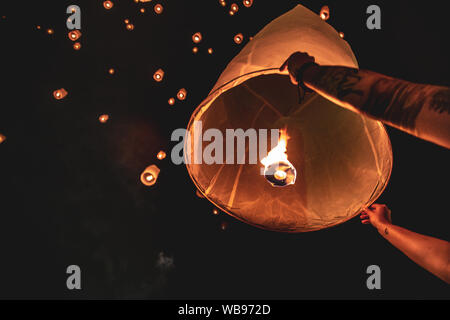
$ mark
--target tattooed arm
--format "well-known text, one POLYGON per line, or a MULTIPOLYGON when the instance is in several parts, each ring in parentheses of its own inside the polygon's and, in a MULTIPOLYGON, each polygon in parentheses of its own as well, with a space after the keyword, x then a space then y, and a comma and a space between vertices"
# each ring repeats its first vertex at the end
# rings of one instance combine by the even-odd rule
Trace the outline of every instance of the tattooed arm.
POLYGON ((412 83, 382 75, 371 71, 335 66, 321 66, 314 64, 309 64, 305 70, 301 70, 305 64, 315 62, 313 58, 304 53, 294 53, 279 70, 288 68, 292 82, 297 84, 298 75, 302 84, 337 104, 353 111, 359 112, 423 139, 450 149, 450 88, 446 87, 412 83))
POLYGON ((441 279, 450 284, 450 242, 419 234, 398 226, 392 224, 391 216, 391 212, 385 205, 373 204, 371 207, 363 211, 361 215, 361 222, 364 224, 370 224, 376 228, 380 234, 394 246, 416 263, 441 279))

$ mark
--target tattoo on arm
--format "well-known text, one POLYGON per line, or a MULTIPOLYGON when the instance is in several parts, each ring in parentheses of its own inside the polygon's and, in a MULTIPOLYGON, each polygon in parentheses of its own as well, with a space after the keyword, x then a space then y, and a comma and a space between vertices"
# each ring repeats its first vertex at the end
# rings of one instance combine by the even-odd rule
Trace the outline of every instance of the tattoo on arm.
POLYGON ((346 102, 362 112, 381 120, 410 131, 414 131, 416 124, 416 120, 419 114, 424 107, 433 112, 450 114, 450 88, 429 85, 417 84, 385 76, 374 72, 344 67, 334 67, 322 66, 312 75, 310 82, 313 86, 336 98, 340 101, 346 102))

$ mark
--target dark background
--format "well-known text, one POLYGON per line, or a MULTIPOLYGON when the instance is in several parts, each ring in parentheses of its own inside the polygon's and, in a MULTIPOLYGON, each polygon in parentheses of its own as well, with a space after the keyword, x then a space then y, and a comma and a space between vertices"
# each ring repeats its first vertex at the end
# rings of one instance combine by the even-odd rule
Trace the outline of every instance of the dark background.
MULTIPOLYGON (((8 138, 0 147, 0 297, 5 298, 339 298, 450 298, 448 285, 419 267, 387 242, 370 226, 361 225, 358 218, 329 229, 302 234, 287 234, 265 231, 244 224, 224 214, 212 215, 213 204, 198 197, 185 167, 172 165, 169 157, 160 162, 154 157, 163 148, 169 155, 173 144, 169 138, 174 129, 185 127, 193 110, 204 99, 227 64, 253 35, 272 20, 295 6, 299 1, 279 0, 255 0, 252 8, 246 8, 238 0, 239 12, 233 17, 228 16, 229 0, 225 9, 215 0, 177 1, 154 1, 144 4, 115 0, 113 9, 105 11, 101 1, 2 1, 0 8, 1 73, 0 132, 8 138), (82 49, 76 52, 67 36, 65 9, 70 4, 79 4, 82 12, 82 49), (69 291, 66 287, 66 266, 78 264, 82 270, 82 291, 69 291), (380 265, 382 272, 382 290, 371 291, 366 288, 366 267, 372 264, 380 265), (141 171, 153 162, 162 169, 155 187, 147 188, 138 181, 141 171), (166 103, 182 86, 188 90, 188 98, 172 107, 166 103), (192 34, 199 31, 204 35, 197 55, 192 54, 192 34), (159 252, 173 259, 173 266, 157 267, 159 252), (64 100, 56 101, 51 94, 57 88, 65 88, 69 94, 64 100), (166 71, 164 82, 156 83, 151 77, 159 67, 166 71), (232 37, 240 31, 246 37, 243 45, 235 45, 232 37), (100 124, 96 118, 105 112, 111 116, 107 124, 100 124), (157 2, 164 5, 164 14, 156 15, 152 9, 157 2), (125 29, 124 18, 129 18, 136 28, 130 32, 125 29), (111 66, 117 71, 112 77, 106 72, 111 66), (220 229, 222 221, 229 223, 226 231, 220 229), (56 32, 50 36, 44 31, 52 27, 56 32), (205 51, 210 47, 215 50, 211 56, 205 51)), ((448 23, 442 1, 354 1, 301 1, 303 5, 318 13, 324 3, 331 8, 330 24, 343 33, 353 49, 361 67, 415 82, 449 85, 448 23), (382 8, 382 30, 371 31, 366 28, 366 7, 376 3, 382 8)), ((385 203, 392 209, 394 223, 418 232, 449 240, 448 180, 449 151, 388 127, 393 146, 394 166, 390 183, 378 202, 385 203)))

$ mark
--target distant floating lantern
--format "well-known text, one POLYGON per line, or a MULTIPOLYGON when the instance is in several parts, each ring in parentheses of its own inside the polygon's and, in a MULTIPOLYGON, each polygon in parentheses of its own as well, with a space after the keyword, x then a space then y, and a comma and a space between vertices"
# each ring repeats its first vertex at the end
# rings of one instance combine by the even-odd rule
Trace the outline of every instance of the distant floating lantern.
POLYGON ((177 98, 180 100, 185 100, 186 98, 187 93, 186 89, 182 88, 184 89, 180 89, 177 94, 177 98))
POLYGON ((175 103, 175 98, 171 97, 170 99, 169 97, 168 104, 170 105, 174 105, 175 103))
POLYGON ((166 154, 165 152, 161 150, 161 151, 158 152, 157 157, 159 160, 164 160, 162 159, 166 158, 166 154))
POLYGON ((201 42, 202 40, 202 34, 200 32, 196 32, 192 37, 193 42, 196 43, 196 44, 201 42))
POLYGON ((342 38, 344 38, 344 33, 343 32, 339 32, 339 36, 342 38))
POLYGON ((142 183, 147 186, 151 186, 155 184, 157 180, 160 170, 156 165, 150 165, 143 171, 140 177, 142 183))
MULTIPOLYGON (((299 4, 290 11, 272 21, 258 33, 254 37, 227 66, 208 95, 193 112, 187 128, 186 136, 199 136, 197 123, 202 122, 201 128, 216 128, 224 135, 228 129, 254 128, 267 129, 267 150, 258 146, 253 154, 250 148, 262 142, 258 137, 245 143, 243 163, 239 163, 239 151, 234 146, 233 163, 196 163, 197 155, 211 155, 211 144, 185 141, 185 158, 195 160, 186 162, 187 170, 195 185, 217 208, 246 223, 269 230, 288 232, 308 232, 331 227, 342 223, 356 216, 362 209, 371 205, 381 194, 388 183, 392 167, 392 151, 388 135, 382 123, 338 106, 315 92, 306 93, 304 99, 299 103, 297 87, 290 83, 288 72, 280 72, 279 68, 293 52, 300 50, 314 56, 317 64, 358 68, 358 63, 348 43, 340 38, 338 32, 315 13, 299 4), (264 168, 256 161, 252 163, 252 154, 261 159, 261 150, 265 154, 273 149, 271 128, 281 129, 286 127, 289 138, 286 155, 298 173, 295 183, 285 186, 272 186, 262 173, 264 168)), ((277 173, 275 178, 284 179, 284 174, 277 173)))
POLYGON ((253 0, 243 0, 243 5, 246 7, 251 7, 253 3, 253 0))
POLYGON ((154 8, 155 13, 160 14, 163 12, 163 6, 160 4, 156 4, 154 8))
POLYGON ((213 53, 213 49, 212 48, 208 48, 208 50, 207 50, 209 54, 212 54, 213 53))
POLYGON ((75 41, 81 37, 81 32, 78 30, 73 30, 68 33, 68 36, 70 40, 75 41))
POLYGON ((226 222, 222 222, 221 225, 221 230, 224 231, 227 229, 228 225, 228 223, 226 222))
POLYGON ((76 41, 73 45, 74 50, 78 50, 81 49, 81 43, 77 42, 76 41))
POLYGON ((320 14, 320 18, 325 21, 329 19, 330 15, 329 7, 327 6, 323 6, 321 9, 320 14))
POLYGON ((140 11, 141 13, 145 13, 145 8, 141 8, 140 11))
POLYGON ((192 51, 195 55, 198 51, 198 47, 193 47, 192 51))
POLYGON ((232 12, 236 13, 239 9, 238 5, 236 3, 232 3, 230 8, 232 12))
POLYGON ((220 5, 223 7, 227 6, 226 5, 226 1, 224 0, 219 0, 220 5))
POLYGON ((231 16, 233 16, 235 12, 231 10, 229 12, 230 17, 231 16))
POLYGON ((111 9, 113 6, 114 5, 112 1, 104 1, 103 4, 104 8, 107 9, 111 9))
POLYGON ((47 28, 47 33, 50 35, 54 34, 54 30, 50 28, 48 30, 47 28))
POLYGON ((115 72, 116 71, 112 68, 111 67, 108 71, 109 74, 113 75, 115 72))
POLYGON ((234 36, 234 42, 238 44, 241 44, 243 40, 243 36, 242 33, 240 33, 234 36))
POLYGON ((68 93, 64 88, 60 88, 62 89, 58 89, 53 92, 53 95, 56 100, 60 100, 66 97, 68 93))
POLYGON ((154 73, 153 77, 155 81, 160 82, 163 80, 164 75, 164 71, 162 69, 159 69, 154 73))
POLYGON ((109 119, 109 115, 105 114, 101 115, 99 117, 99 122, 102 123, 106 123, 109 119))
POLYGON ((129 22, 129 19, 124 19, 124 23, 127 24, 129 24, 130 20, 129 22))
POLYGON ((6 136, 2 134, 0 134, 0 144, 4 142, 6 140, 6 136))
POLYGON ((213 209, 212 213, 215 215, 218 215, 219 213, 220 212, 216 209, 213 209))
POLYGON ((134 30, 134 25, 130 23, 126 24, 126 28, 129 32, 130 31, 134 30))
POLYGON ((37 29, 40 30, 41 28, 41 26, 39 25, 37 25, 37 29))

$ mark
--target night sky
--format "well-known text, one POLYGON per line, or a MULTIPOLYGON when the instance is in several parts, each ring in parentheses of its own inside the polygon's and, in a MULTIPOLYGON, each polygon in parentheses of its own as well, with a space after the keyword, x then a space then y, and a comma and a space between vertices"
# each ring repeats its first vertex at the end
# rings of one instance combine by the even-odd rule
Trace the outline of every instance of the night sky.
MULTIPOLYGON (((169 140, 173 129, 186 127, 192 112, 208 94, 226 65, 261 28, 299 3, 316 12, 326 3, 332 14, 328 21, 337 31, 343 31, 358 60, 360 67, 415 82, 449 86, 450 54, 446 13, 440 7, 444 1, 428 1, 417 4, 410 1, 331 1, 255 0, 252 8, 245 8, 238 0, 239 10, 234 16, 228 15, 230 0, 224 9, 216 0, 163 0, 137 4, 130 0, 115 0, 112 10, 105 10, 101 0, 72 1, 2 1, 0 6, 1 72, 0 133, 7 137, 0 147, 0 298, 266 298, 270 299, 327 298, 450 298, 449 286, 415 264, 381 237, 374 228, 360 224, 358 217, 336 227, 302 234, 287 234, 261 230, 238 221, 224 213, 215 216, 210 201, 198 197, 185 166, 172 164, 169 156, 161 161, 155 158, 160 149, 169 153, 175 143, 169 140), (66 8, 72 3, 81 7, 81 50, 75 51, 68 37, 66 8), (377 3, 382 9, 382 30, 372 31, 366 28, 366 7, 377 3), (366 267, 372 264, 380 265, 382 273, 382 290, 369 291, 366 286, 366 267), (80 265, 82 272, 82 291, 66 289, 66 267, 72 264, 80 265), (157 164, 162 171, 155 186, 146 188, 139 180, 140 173, 150 164, 157 164), (181 88, 187 88, 187 99, 169 107, 167 101, 181 88), (201 31, 203 38, 197 54, 192 54, 192 34, 201 31), (53 99, 52 92, 63 87, 69 94, 62 100, 53 99), (152 75, 159 67, 165 71, 164 81, 156 83, 152 75), (246 38, 241 46, 233 42, 233 36, 241 32, 246 38), (152 8, 157 2, 165 6, 162 14, 156 15, 152 8), (97 120, 102 113, 111 117, 104 125, 97 120), (124 21, 128 17, 135 29, 127 31, 124 21), (108 68, 115 68, 115 75, 108 74, 108 68), (51 36, 45 32, 48 28, 55 30, 51 36), (225 231, 220 228, 224 221, 228 225, 225 231)), ((391 207, 394 223, 417 232, 449 240, 448 182, 450 151, 388 127, 393 148, 394 166, 390 182, 378 201, 391 207)))

